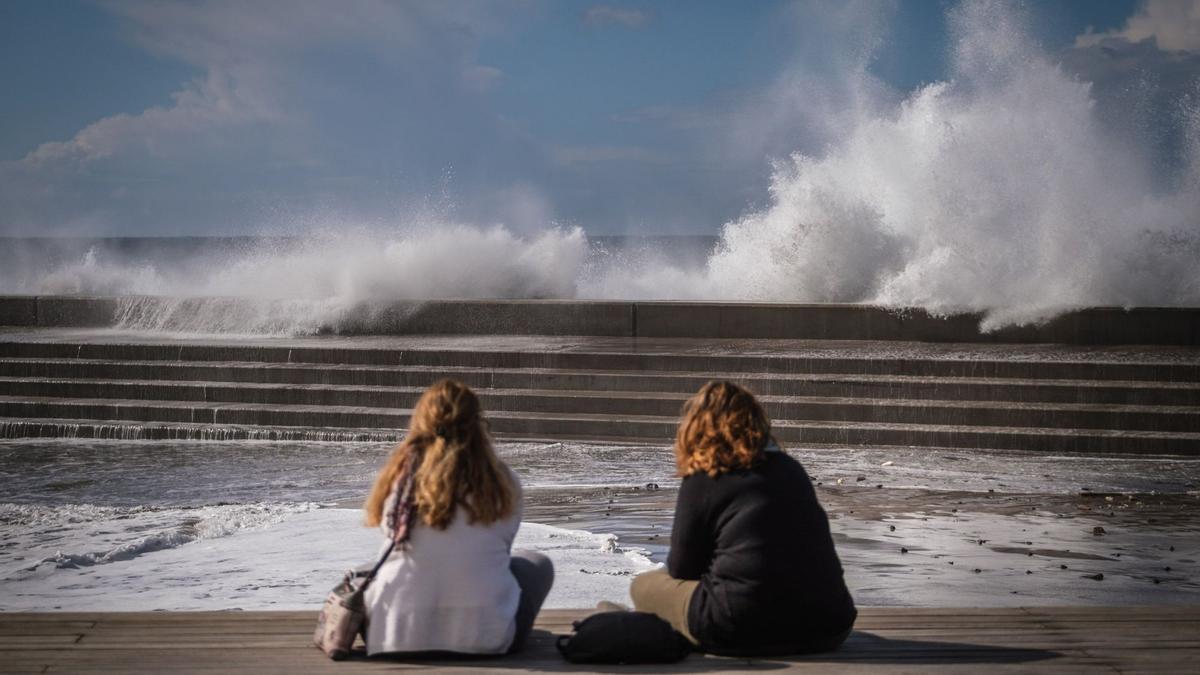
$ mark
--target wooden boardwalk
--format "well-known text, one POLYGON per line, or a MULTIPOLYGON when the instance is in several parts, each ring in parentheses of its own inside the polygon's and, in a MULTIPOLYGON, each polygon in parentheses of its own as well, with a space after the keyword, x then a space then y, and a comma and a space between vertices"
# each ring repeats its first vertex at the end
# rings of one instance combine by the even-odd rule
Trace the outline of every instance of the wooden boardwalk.
POLYGON ((565 672, 601 671, 636 673, 652 672, 753 671, 933 673, 1052 672, 1200 672, 1200 606, 963 609, 864 608, 851 638, 838 653, 786 659, 729 659, 695 655, 670 666, 578 667, 561 660, 553 647, 554 635, 569 632, 571 621, 586 614, 581 610, 544 610, 528 647, 521 655, 496 659, 441 661, 353 659, 337 663, 329 661, 309 644, 315 612, 0 613, 0 672, 45 673, 360 673, 417 669, 444 672, 495 670, 565 672))

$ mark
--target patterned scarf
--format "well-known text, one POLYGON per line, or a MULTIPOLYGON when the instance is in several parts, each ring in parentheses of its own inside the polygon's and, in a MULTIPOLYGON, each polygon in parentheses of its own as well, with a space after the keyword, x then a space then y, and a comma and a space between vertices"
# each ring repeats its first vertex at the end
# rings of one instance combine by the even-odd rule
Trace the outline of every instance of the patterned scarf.
POLYGON ((388 513, 386 524, 396 546, 403 548, 407 546, 411 533, 411 525, 416 511, 415 504, 415 469, 418 452, 411 450, 404 461, 392 490, 396 497, 393 507, 388 513))

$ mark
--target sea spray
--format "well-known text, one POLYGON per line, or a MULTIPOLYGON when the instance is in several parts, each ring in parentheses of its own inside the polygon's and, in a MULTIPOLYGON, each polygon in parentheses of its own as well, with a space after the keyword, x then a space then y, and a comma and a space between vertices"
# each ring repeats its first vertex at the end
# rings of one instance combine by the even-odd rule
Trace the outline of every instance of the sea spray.
POLYGON ((261 246, 214 260, 204 274, 177 275, 142 262, 125 265, 117 261, 100 260, 93 249, 81 263, 72 263, 46 276, 32 292, 132 295, 120 299, 114 322, 118 329, 195 334, 296 335, 338 330, 338 326, 361 323, 384 302, 394 312, 393 300, 544 298, 570 298, 576 295, 576 283, 586 252, 586 239, 580 229, 548 229, 525 239, 500 226, 485 228, 443 224, 400 233, 319 238, 289 242, 286 247, 261 246))
POLYGON ((771 188, 771 206, 726 225, 716 251, 694 282, 707 298, 788 302, 864 302, 896 307, 922 307, 938 313, 985 310, 984 329, 1039 320, 1068 308, 1092 305, 1195 305, 1200 303, 1200 211, 1196 199, 1200 151, 1196 142, 1200 119, 1194 105, 1182 114, 1190 145, 1182 175, 1170 186, 1153 183, 1153 161, 1097 117, 1089 85, 1067 75, 1031 42, 1017 15, 1000 3, 968 3, 953 13, 953 79, 920 88, 888 115, 864 117, 821 157, 797 155, 777 164, 771 188))
POLYGON ((123 296, 118 298, 113 325, 117 330, 158 332, 202 336, 208 335, 247 336, 289 336, 336 332, 339 325, 359 319, 370 319, 359 315, 371 312, 369 304, 353 304, 352 300, 335 297, 320 299, 233 297, 217 297, 123 296))
POLYGON ((571 298, 575 293, 575 285, 587 246, 582 229, 548 229, 524 239, 501 226, 483 228, 454 224, 427 227, 403 233, 350 237, 321 241, 280 256, 271 251, 255 251, 205 280, 204 295, 250 295, 260 297, 337 299, 345 304, 377 299, 571 298))
POLYGON ((163 292, 164 281, 153 264, 143 263, 128 264, 121 261, 102 260, 95 247, 91 247, 79 260, 60 265, 33 282, 33 288, 24 289, 19 286, 7 289, 8 292, 29 290, 42 294, 75 295, 100 295, 151 294, 163 292))
POLYGON ((127 294, 256 298, 235 312, 223 301, 124 301, 120 325, 127 329, 201 333, 304 334, 355 321, 377 301, 453 298, 566 298, 868 303, 898 308, 920 307, 937 314, 983 311, 983 329, 1041 321, 1061 311, 1086 306, 1198 306, 1200 298, 1200 88, 1179 100, 1167 131, 1141 128, 1165 119, 1097 101, 1091 84, 1069 74, 1032 39, 1027 17, 1009 2, 966 2, 950 12, 951 46, 949 78, 918 88, 898 103, 873 85, 866 58, 846 59, 841 76, 858 97, 838 110, 808 78, 780 78, 800 90, 785 98, 837 119, 811 121, 838 134, 817 152, 793 153, 794 147, 772 148, 775 161, 767 205, 726 224, 714 249, 704 262, 680 262, 665 243, 631 254, 595 255, 582 229, 552 229, 522 237, 503 227, 434 222, 396 232, 314 237, 278 248, 263 245, 214 262, 200 273, 103 259, 92 252, 33 281, 0 279, 4 292, 127 294), (1180 139, 1165 164, 1145 138, 1180 139))
MULTIPOLYGON (((841 111, 840 134, 817 154, 795 154, 775 162, 768 206, 725 225, 713 254, 701 269, 655 265, 641 271, 619 270, 584 290, 592 297, 788 302, 843 302, 923 308, 939 314, 982 310, 984 330, 1044 320, 1062 311, 1083 306, 1200 305, 1200 112, 1195 97, 1181 99, 1174 120, 1185 143, 1174 171, 1165 176, 1160 160, 1139 144, 1138 120, 1100 115, 1089 84, 1069 75, 1031 39, 1025 17, 1008 2, 966 3, 951 13, 951 78, 919 88, 896 106, 881 100, 841 111)), ((844 73, 845 78, 871 80, 864 68, 844 73)))

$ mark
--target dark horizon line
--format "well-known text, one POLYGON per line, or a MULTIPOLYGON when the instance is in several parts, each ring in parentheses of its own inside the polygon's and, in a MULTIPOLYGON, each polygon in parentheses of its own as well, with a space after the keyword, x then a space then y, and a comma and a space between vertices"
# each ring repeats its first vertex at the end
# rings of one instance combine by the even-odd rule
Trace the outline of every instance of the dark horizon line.
MULTIPOLYGON (((197 239, 304 239, 335 238, 334 235, 268 235, 241 234, 231 235, 206 235, 185 234, 181 235, 40 235, 36 236, 0 235, 0 240, 39 241, 104 240, 174 240, 197 239)), ((609 239, 680 239, 684 238, 703 239, 719 239, 720 234, 698 234, 663 233, 661 234, 608 234, 586 235, 588 240, 609 239)))

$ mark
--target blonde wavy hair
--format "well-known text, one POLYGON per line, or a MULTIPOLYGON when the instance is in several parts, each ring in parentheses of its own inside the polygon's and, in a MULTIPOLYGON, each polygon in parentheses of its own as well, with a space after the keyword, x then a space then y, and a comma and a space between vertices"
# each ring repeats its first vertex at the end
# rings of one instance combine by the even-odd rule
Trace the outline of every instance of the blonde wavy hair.
POLYGON ((706 384, 684 404, 682 417, 675 440, 674 449, 679 476, 686 476, 702 472, 712 477, 734 470, 751 468, 762 459, 762 452, 770 437, 770 423, 762 407, 748 390, 730 382, 713 381, 706 384))
POLYGON ((470 523, 488 525, 509 516, 514 509, 515 491, 507 469, 496 455, 482 417, 478 398, 472 390, 461 382, 445 379, 430 386, 423 394, 412 411, 408 433, 380 470, 364 506, 367 526, 378 526, 384 519, 384 505, 409 454, 415 452, 421 453, 419 463, 415 466, 414 497, 417 517, 427 525, 436 529, 444 529, 450 525, 457 507, 465 509, 470 523))

